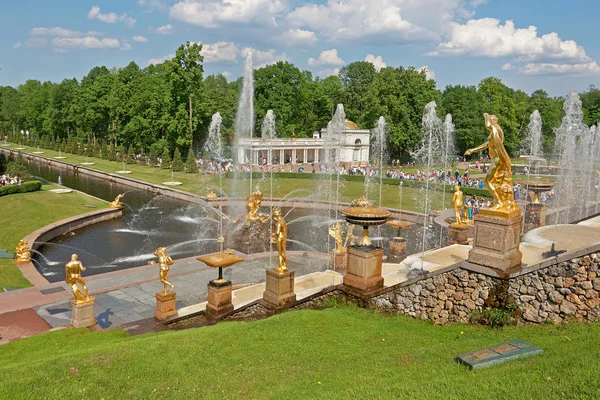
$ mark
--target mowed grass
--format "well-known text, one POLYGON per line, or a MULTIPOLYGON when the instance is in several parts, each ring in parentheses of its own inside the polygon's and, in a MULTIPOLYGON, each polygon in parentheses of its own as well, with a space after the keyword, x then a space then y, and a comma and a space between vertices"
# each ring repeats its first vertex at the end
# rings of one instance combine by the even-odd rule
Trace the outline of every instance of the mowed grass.
MULTIPOLYGON (((18 242, 30 233, 42 227, 54 222, 77 215, 93 211, 93 209, 85 206, 94 206, 98 208, 107 207, 107 203, 76 192, 65 194, 58 194, 47 191, 50 189, 59 187, 44 185, 41 191, 28 193, 14 194, 0 197, 0 248, 13 252, 18 242)), ((0 259, 0 291, 3 287, 20 288, 31 286, 29 282, 24 278, 12 259, 0 259)))
MULTIPOLYGON (((126 177, 154 184, 159 184, 173 180, 183 183, 176 189, 204 196, 208 187, 216 190, 219 186, 219 179, 217 175, 195 174, 179 172, 135 164, 125 164, 124 169, 133 171, 126 177)), ((298 189, 305 189, 307 192, 299 193, 297 197, 310 195, 313 200, 327 200, 328 198, 323 188, 328 187, 328 180, 324 174, 321 179, 304 179, 284 178, 274 179, 273 190, 273 196, 281 198, 298 189)), ((109 161, 92 157, 78 156, 66 153, 62 153, 66 158, 60 161, 76 165, 86 162, 94 162, 95 165, 85 167, 108 173, 113 173, 123 169, 123 162, 109 161)), ((402 209, 410 211, 424 212, 425 190, 417 188, 403 187, 402 192, 402 209)), ((363 182, 342 182, 339 199, 343 202, 351 202, 365 193, 365 186, 363 182)), ((383 185, 383 206, 396 208, 400 207, 399 187, 394 185, 383 185)), ((240 182, 233 179, 223 178, 223 189, 227 195, 232 196, 249 194, 249 188, 241 187, 240 182)), ((450 208, 452 195, 446 195, 443 207, 442 202, 442 192, 432 192, 429 201, 429 209, 437 209, 450 208)), ((270 194, 270 182, 264 180, 261 184, 261 189, 266 199, 270 194)), ((39 156, 50 158, 58 156, 59 152, 43 149, 44 153, 39 156)), ((379 190, 375 189, 368 198, 379 204, 379 190)), ((30 153, 38 149, 29 147, 13 144, 6 148, 25 147, 24 153, 30 153)), ((311 173, 309 165, 305 173, 311 173)), ((336 188, 335 179, 332 186, 336 188)), ((415 170, 419 167, 409 167, 415 170)), ((377 181, 378 177, 371 180, 377 181)))
POLYGON ((600 334, 600 324, 581 325, 577 324, 512 327, 501 329, 462 325, 436 326, 428 322, 399 316, 391 317, 348 306, 340 306, 319 311, 309 310, 289 312, 256 322, 226 322, 208 327, 157 333, 131 337, 121 330, 92 333, 86 330, 67 329, 25 339, 2 346, 0 353, 0 399, 82 398, 113 399, 277 398, 288 399, 348 398, 363 399, 592 399, 600 397, 600 382, 597 377, 600 360, 597 339, 600 334), (479 371, 472 371, 452 361, 458 354, 473 351, 517 338, 545 349, 542 355, 516 360, 479 371))

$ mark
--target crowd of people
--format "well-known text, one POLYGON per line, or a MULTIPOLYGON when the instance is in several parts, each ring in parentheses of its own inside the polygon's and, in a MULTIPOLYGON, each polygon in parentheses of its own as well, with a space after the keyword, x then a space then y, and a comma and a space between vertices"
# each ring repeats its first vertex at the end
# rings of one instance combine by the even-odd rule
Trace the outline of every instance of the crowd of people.
POLYGON ((440 170, 424 171, 418 170, 406 172, 401 169, 389 169, 386 173, 387 178, 392 178, 406 180, 415 180, 417 181, 442 183, 450 185, 455 185, 467 187, 484 188, 484 183, 483 179, 475 179, 470 177, 468 169, 463 174, 457 169, 452 172, 452 170, 440 170))
POLYGON ((16 175, 11 178, 9 174, 3 174, 0 178, 0 186, 14 185, 18 185, 22 183, 21 179, 17 176, 16 175))

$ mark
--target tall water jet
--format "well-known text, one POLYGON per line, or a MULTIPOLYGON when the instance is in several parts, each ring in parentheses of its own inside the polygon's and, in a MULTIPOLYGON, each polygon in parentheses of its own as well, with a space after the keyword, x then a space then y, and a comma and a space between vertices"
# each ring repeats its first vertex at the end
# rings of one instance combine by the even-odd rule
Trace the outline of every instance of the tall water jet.
POLYGON ((521 151, 522 154, 527 155, 531 157, 538 158, 543 157, 542 144, 542 123, 541 116, 538 110, 535 110, 530 117, 530 122, 528 125, 527 133, 525 138, 522 144, 521 151))
POLYGON ((234 157, 237 157, 236 163, 240 170, 244 164, 248 163, 250 171, 249 186, 249 193, 253 192, 252 175, 253 153, 252 141, 254 128, 254 80, 252 60, 252 53, 248 52, 244 66, 242 82, 242 87, 239 99, 236 117, 234 148, 234 157), (246 153, 246 146, 250 152, 246 153))
MULTIPOLYGON (((456 130, 453 122, 452 115, 448 113, 446 116, 441 128, 443 149, 441 156, 444 168, 444 174, 452 163, 452 159, 456 154, 456 130)), ((443 183, 442 208, 445 210, 446 187, 445 176, 443 183)), ((442 233, 443 227, 440 225, 440 247, 442 247, 442 241, 443 237, 442 233)))
MULTIPOLYGON (((268 110, 263 121, 261 128, 261 139, 268 144, 267 160, 267 165, 269 169, 270 192, 271 210, 270 215, 273 215, 273 163, 273 140, 276 136, 276 127, 275 116, 272 110, 268 110)), ((273 269, 273 252, 269 251, 269 268, 273 269)), ((269 223, 270 231, 270 237, 273 237, 273 224, 269 223)), ((265 177, 264 170, 263 171, 263 178, 265 177)))
POLYGON ((583 122, 582 103, 577 92, 573 90, 568 96, 563 106, 565 113, 560 127, 555 130, 555 144, 554 149, 559 158, 558 166, 559 174, 556 187, 555 206, 557 210, 554 223, 558 223, 559 213, 562 212, 561 223, 568 223, 574 220, 575 215, 580 215, 576 210, 581 206, 581 202, 586 203, 587 199, 583 199, 583 181, 582 177, 583 169, 581 168, 583 155, 581 146, 583 142, 587 142, 586 137, 589 133, 589 129, 583 122), (574 214, 572 210, 574 205, 576 209, 574 214))
MULTIPOLYGON (((216 159, 215 167, 216 171, 219 175, 219 195, 223 196, 224 193, 223 188, 223 180, 224 170, 221 163, 223 162, 224 150, 222 142, 221 132, 222 118, 219 112, 213 114, 209 128, 209 135, 205 145, 205 149, 210 156, 216 159)), ((223 218, 221 217, 223 214, 222 201, 219 201, 218 236, 219 238, 223 237, 223 218)), ((220 241, 221 246, 224 244, 220 241)))
POLYGON ((430 201, 429 184, 431 177, 431 172, 434 161, 440 161, 443 147, 443 142, 441 139, 441 119, 436 116, 436 104, 434 100, 425 106, 425 112, 422 119, 422 128, 423 136, 421 146, 418 150, 411 152, 411 156, 426 166, 423 176, 425 180, 425 197, 423 205, 423 211, 425 215, 423 223, 422 239, 421 270, 423 270, 423 259, 426 246, 427 236, 427 228, 430 210, 430 201))
MULTIPOLYGON (((373 150, 370 154, 371 162, 371 166, 377 168, 379 178, 379 206, 382 207, 382 182, 384 171, 384 164, 387 157, 387 144, 389 132, 385 119, 382 115, 378 120, 375 128, 373 131, 373 135, 374 143, 372 143, 371 148, 373 150)), ((368 199, 368 189, 369 181, 368 174, 365 178, 365 184, 367 195, 368 199)))

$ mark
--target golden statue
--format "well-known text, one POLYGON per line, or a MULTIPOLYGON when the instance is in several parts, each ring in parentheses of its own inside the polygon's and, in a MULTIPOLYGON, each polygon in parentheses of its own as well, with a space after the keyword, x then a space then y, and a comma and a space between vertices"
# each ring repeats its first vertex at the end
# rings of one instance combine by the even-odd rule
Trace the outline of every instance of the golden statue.
POLYGON ((370 204, 363 194, 358 200, 353 200, 351 204, 352 206, 361 207, 368 207, 372 205, 370 204))
POLYGON ((343 231, 341 225, 339 221, 338 221, 331 227, 330 227, 328 231, 330 236, 335 239, 336 248, 335 249, 335 253, 338 254, 343 254, 347 251, 343 244, 343 240, 342 235, 343 231))
POLYGON ((31 254, 30 249, 27 242, 23 240, 20 240, 17 246, 16 245, 15 258, 17 263, 22 263, 31 261, 31 254))
POLYGON ((296 140, 296 135, 294 131, 293 131, 291 135, 291 140, 294 141, 296 140))
POLYGON ((83 265, 78 259, 78 255, 74 253, 71 257, 71 261, 66 264, 65 267, 66 276, 65 281, 68 284, 72 285, 72 291, 75 298, 74 303, 79 304, 87 302, 91 300, 87 287, 84 280, 81 275, 86 269, 83 265), (81 285, 83 292, 78 288, 77 284, 81 285))
POLYGON ((281 209, 276 207, 273 211, 273 215, 276 225, 276 230, 272 233, 271 243, 275 243, 277 247, 279 259, 279 264, 277 268, 275 268, 275 272, 280 273, 284 273, 288 271, 287 264, 286 252, 287 230, 287 224, 281 213, 281 209))
POLYGON ((454 190, 455 188, 455 191, 453 197, 453 206, 454 208, 456 221, 455 222, 456 224, 461 225, 465 224, 465 222, 461 216, 461 211, 464 207, 463 194, 458 185, 455 185, 454 190))
POLYGON ((123 198, 124 194, 120 194, 109 204, 110 208, 122 208, 122 205, 120 200, 123 198))
POLYGON ((490 135, 485 143, 475 148, 467 150, 464 154, 467 156, 473 153, 488 150, 491 164, 485 179, 485 184, 494 199, 494 204, 488 209, 503 212, 509 214, 516 215, 520 215, 520 209, 514 199, 512 180, 511 162, 503 143, 504 139, 504 134, 502 129, 498 123, 498 119, 495 115, 491 115, 484 113, 486 128, 490 131, 490 135), (519 211, 519 213, 509 213, 512 211, 519 211))
POLYGON ((347 222, 346 227, 346 239, 344 245, 345 248, 347 248, 355 245, 356 237, 353 232, 354 232, 354 225, 347 222))
POLYGON ((172 259, 167 253, 167 247, 160 247, 155 250, 153 254, 158 257, 158 260, 160 269, 159 274, 160 280, 163 284, 163 295, 167 295, 167 287, 170 287, 170 291, 173 292, 174 285, 167 281, 170 268, 174 263, 172 259))
POLYGON ((208 199, 216 199, 218 197, 216 193, 212 190, 211 189, 207 189, 205 198, 206 197, 208 199))
POLYGON ((257 184, 255 191, 247 197, 247 205, 248 211, 247 218, 248 222, 257 221, 265 222, 268 220, 268 216, 262 217, 258 214, 261 206, 263 195, 258 185, 257 184))

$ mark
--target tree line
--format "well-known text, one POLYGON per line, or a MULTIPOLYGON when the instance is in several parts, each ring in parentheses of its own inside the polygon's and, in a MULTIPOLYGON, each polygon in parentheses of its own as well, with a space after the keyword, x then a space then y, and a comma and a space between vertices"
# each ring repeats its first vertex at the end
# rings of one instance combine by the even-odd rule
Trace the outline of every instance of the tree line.
MULTIPOLYGON (((29 131, 32 138, 51 147, 74 146, 101 149, 105 147, 107 153, 173 155, 176 150, 186 155, 192 150, 200 152, 207 136, 212 114, 219 111, 223 120, 222 133, 225 144, 232 140, 241 78, 230 82, 222 75, 204 76, 202 45, 187 42, 178 48, 173 59, 143 68, 133 62, 122 68, 93 67, 82 79, 66 79, 59 83, 30 80, 17 87, 0 86, 0 133, 19 138, 21 129, 29 131)), ((287 62, 279 62, 254 71, 255 87, 255 135, 260 136, 260 123, 269 109, 274 110, 278 137, 312 137, 312 133, 326 126, 338 103, 343 103, 347 116, 362 128, 372 129, 380 115, 385 117, 389 128, 389 158, 404 159, 422 142, 421 121, 425 104, 436 100, 438 116, 452 113, 457 135, 457 148, 461 152, 484 141, 487 136, 482 115, 485 111, 497 115, 505 133, 505 144, 511 156, 517 155, 526 132, 530 114, 537 108, 542 116, 544 150, 550 152, 554 139, 554 129, 561 124, 563 97, 551 97, 542 89, 530 94, 510 88, 493 76, 485 79, 475 86, 448 86, 442 90, 421 71, 412 67, 387 67, 377 71, 370 62, 360 61, 343 66, 338 75, 322 79, 287 62)), ((600 121, 600 90, 591 85, 582 95, 585 124, 592 125, 600 121)))

